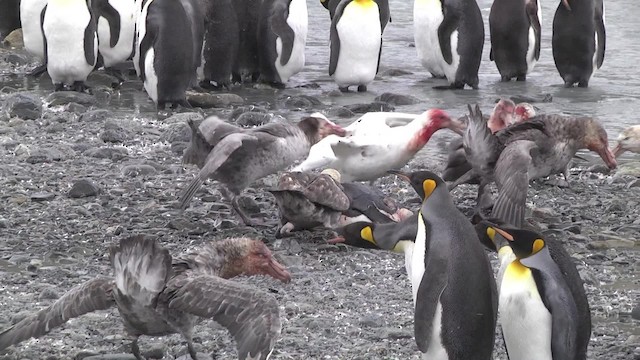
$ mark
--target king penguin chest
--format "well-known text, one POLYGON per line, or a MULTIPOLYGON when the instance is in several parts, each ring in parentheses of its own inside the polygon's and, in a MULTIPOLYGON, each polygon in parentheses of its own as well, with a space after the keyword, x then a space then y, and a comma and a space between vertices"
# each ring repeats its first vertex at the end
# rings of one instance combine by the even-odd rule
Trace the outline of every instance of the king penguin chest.
POLYGON ((350 48, 367 50, 372 49, 377 52, 379 48, 382 34, 381 29, 379 10, 378 6, 374 0, 353 0, 345 7, 341 16, 336 25, 336 29, 341 43, 341 49, 350 48))
POLYGON ((499 305, 500 320, 508 352, 511 359, 518 360, 551 360, 551 314, 544 305, 531 270, 523 265, 518 260, 514 261, 507 265, 500 288, 499 305))

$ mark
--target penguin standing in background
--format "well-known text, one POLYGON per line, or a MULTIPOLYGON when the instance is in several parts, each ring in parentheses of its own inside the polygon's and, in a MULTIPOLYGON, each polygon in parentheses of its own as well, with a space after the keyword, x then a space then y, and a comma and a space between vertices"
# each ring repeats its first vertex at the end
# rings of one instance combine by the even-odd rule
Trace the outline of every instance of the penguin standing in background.
POLYGON ((0 42, 10 33, 14 30, 20 28, 21 24, 20 11, 20 0, 2 0, 0 3, 0 42))
POLYGON ((332 19, 335 13, 335 11, 337 7, 341 0, 320 0, 321 4, 328 10, 330 15, 330 19, 332 19))
POLYGON ((308 25, 308 17, 306 0, 263 0, 258 23, 258 34, 260 73, 259 81, 278 87, 283 87, 290 77, 301 71, 305 63, 305 48, 308 25))
POLYGON ((262 0, 234 0, 233 3, 238 22, 239 36, 239 42, 238 49, 232 72, 232 80, 237 83, 250 82, 255 82, 259 79, 260 73, 258 35, 258 22, 262 0))
MULTIPOLYGON (((191 107, 186 98, 186 91, 192 84, 196 71, 196 63, 194 47, 198 42, 202 42, 202 38, 196 39, 192 29, 193 22, 198 20, 190 18, 195 13, 202 15, 201 11, 193 12, 183 6, 182 1, 168 0, 145 0, 142 10, 137 22, 138 40, 134 59, 137 63, 137 70, 147 92, 156 105, 158 110, 164 110, 168 102, 174 108, 180 105, 187 107, 191 107)), ((194 10, 199 8, 195 0, 190 0, 194 10)))
POLYGON ((96 28, 96 20, 86 0, 49 0, 47 4, 42 11, 41 17, 42 21, 42 33, 44 37, 44 61, 56 91, 64 90, 64 85, 70 86, 74 91, 84 92, 87 88, 85 81, 95 66, 98 52, 98 42, 96 28))
POLYGON ((604 59, 606 42, 604 5, 603 0, 562 0, 558 6, 553 21, 552 50, 557 70, 564 81, 565 87, 571 87, 577 83, 579 87, 588 87, 589 80, 597 68, 601 67, 604 59))
POLYGON ((489 17, 489 22, 491 43, 490 60, 495 62, 501 76, 501 80, 505 82, 515 77, 518 81, 525 81, 527 75, 534 67, 540 56, 542 14, 539 0, 521 0, 517 1, 507 0, 495 0, 492 5, 489 17))
POLYGON ((591 323, 589 307, 581 278, 571 258, 566 252, 560 242, 545 240, 543 236, 534 231, 513 228, 509 226, 497 225, 484 221, 477 226, 483 229, 498 251, 501 264, 498 279, 500 286, 499 308, 502 331, 509 359, 514 360, 549 360, 558 359, 585 360, 591 332, 591 323))
POLYGON ((359 93, 367 90, 367 85, 374 80, 379 67, 382 45, 382 34, 390 18, 388 0, 342 0, 337 6, 331 22, 330 35, 330 59, 329 74, 338 85, 340 90, 344 92, 348 91, 348 86, 357 85, 359 93))
MULTIPOLYGON (((20 0, 20 20, 22 28, 24 47, 29 53, 43 60, 45 56, 44 41, 44 35, 42 31, 42 12, 47 3, 48 0, 20 0)), ((46 64, 43 63, 30 72, 30 75, 36 76, 46 72, 46 64)))
POLYGON ((484 24, 480 10, 475 0, 432 0, 428 1, 416 0, 414 7, 414 23, 416 47, 422 63, 435 77, 445 76, 449 83, 449 86, 437 86, 433 89, 462 89, 467 85, 474 89, 478 88, 479 81, 478 74, 484 43, 484 24))
POLYGON ((99 61, 101 66, 104 66, 105 70, 118 78, 122 81, 122 76, 118 72, 113 70, 112 67, 128 60, 132 55, 134 50, 135 30, 136 23, 139 10, 137 2, 133 0, 91 0, 91 5, 95 16, 97 20, 97 30, 99 46, 99 61))
POLYGON ((205 31, 203 55, 204 60, 203 79, 200 84, 202 87, 212 89, 226 88, 228 89, 231 83, 232 70, 235 64, 239 43, 239 27, 238 20, 234 6, 234 0, 210 0, 201 3, 205 16, 205 31))
POLYGON ((409 182, 423 200, 417 219, 417 229, 410 261, 413 296, 415 306, 414 321, 415 339, 418 347, 427 359, 449 360, 458 359, 490 360, 494 344, 494 335, 497 316, 497 292, 492 269, 488 259, 471 223, 455 206, 444 181, 434 173, 427 171, 419 171, 407 174, 399 171, 390 171, 409 182))
POLYGON ((179 0, 184 9, 191 28, 191 32, 193 69, 189 86, 189 88, 196 89, 200 89, 198 81, 198 68, 200 68, 202 64, 202 57, 204 37, 205 32, 204 13, 201 4, 199 0, 179 0))

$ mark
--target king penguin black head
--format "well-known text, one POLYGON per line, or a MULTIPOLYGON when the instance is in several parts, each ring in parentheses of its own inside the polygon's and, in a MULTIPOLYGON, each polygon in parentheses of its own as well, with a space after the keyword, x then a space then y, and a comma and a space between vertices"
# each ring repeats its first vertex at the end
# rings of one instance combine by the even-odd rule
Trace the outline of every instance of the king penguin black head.
POLYGON ((344 243, 344 244, 360 248, 373 249, 380 249, 373 236, 373 231, 375 227, 375 224, 367 222, 355 222, 335 230, 339 236, 329 241, 331 243, 344 243))
POLYGON ((413 188, 424 201, 437 189, 448 189, 443 179, 431 171, 421 170, 408 173, 391 169, 388 173, 394 174, 410 183, 413 188))
POLYGON ((546 245, 542 235, 535 231, 502 226, 489 226, 487 229, 487 233, 492 240, 499 233, 503 238, 507 240, 509 245, 518 259, 523 259, 533 255, 541 251, 546 245))

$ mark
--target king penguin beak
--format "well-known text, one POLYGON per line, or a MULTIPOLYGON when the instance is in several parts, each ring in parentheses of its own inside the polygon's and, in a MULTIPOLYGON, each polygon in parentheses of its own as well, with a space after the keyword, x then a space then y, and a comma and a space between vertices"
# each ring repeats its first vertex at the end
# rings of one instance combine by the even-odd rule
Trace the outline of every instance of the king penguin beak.
POLYGON ((570 4, 569 5, 569 0, 562 0, 562 3, 568 11, 571 11, 572 10, 570 4))

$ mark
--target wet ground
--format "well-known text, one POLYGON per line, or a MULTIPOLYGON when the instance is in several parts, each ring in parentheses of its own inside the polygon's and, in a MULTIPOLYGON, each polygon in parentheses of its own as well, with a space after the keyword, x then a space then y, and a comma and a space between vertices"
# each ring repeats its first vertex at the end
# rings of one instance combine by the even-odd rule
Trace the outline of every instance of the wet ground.
MULTIPOLYGON (((0 314, 0 330, 32 311, 47 306, 71 287, 98 274, 111 274, 106 248, 124 236, 141 233, 154 235, 175 254, 207 241, 244 234, 265 240, 294 276, 292 283, 285 285, 263 278, 239 279, 275 293, 283 311, 283 332, 272 359, 419 359, 413 336, 411 293, 402 255, 325 244, 327 231, 302 232, 289 239, 275 240, 275 228, 251 229, 240 225, 213 183, 205 186, 183 214, 172 207, 195 171, 192 167, 182 171, 180 154, 190 134, 185 131, 185 119, 213 113, 229 118, 234 110, 230 107, 183 113, 159 121, 139 81, 131 80, 115 91, 110 86, 111 79, 100 72, 90 75, 89 84, 94 86, 94 96, 58 95, 52 98, 49 77, 33 80, 23 74, 37 63, 22 52, 0 49, 0 104, 0 314), (70 197, 71 187, 82 178, 95 184, 96 195, 79 198, 70 197), (18 100, 25 105, 26 111, 9 113, 10 103, 18 100)), ((613 139, 626 126, 637 122, 640 74, 633 66, 640 49, 633 36, 640 26, 632 17, 640 8, 635 0, 616 1, 607 8, 607 59, 588 89, 563 89, 553 63, 550 46, 551 24, 555 4, 543 3, 543 58, 527 83, 500 83, 496 67, 488 61, 488 40, 481 66, 481 91, 434 92, 430 87, 437 84, 419 66, 412 43, 411 2, 390 1, 393 21, 386 30, 380 77, 369 87, 369 93, 340 95, 326 73, 328 58, 328 16, 318 2, 309 0, 310 32, 307 50, 308 65, 284 91, 261 88, 237 88, 232 91, 242 97, 244 105, 254 105, 293 121, 313 111, 324 111, 343 125, 357 118, 342 107, 360 103, 369 104, 385 91, 414 96, 421 100, 411 105, 394 106, 396 111, 417 113, 435 105, 461 116, 468 102, 479 102, 486 112, 501 95, 552 96, 552 103, 535 103, 540 111, 598 116, 613 139)), ((534 182, 528 193, 532 219, 549 235, 561 238, 584 278, 594 323, 588 359, 640 359, 640 314, 640 308, 640 164, 637 156, 625 154, 617 171, 603 174, 599 158, 586 155, 587 162, 577 161, 571 172, 570 188, 558 188, 545 181, 534 182)), ((29 340, 0 354, 0 359, 79 359, 94 354, 128 353, 129 347, 116 311, 102 311, 76 319, 37 340, 29 340)), ((196 349, 219 359, 234 359, 236 346, 227 332, 209 320, 196 327, 196 349)), ((274 185, 277 177, 271 175, 246 192, 248 209, 269 220, 278 219, 273 197, 263 189, 274 185)), ((187 352, 180 336, 160 338, 142 337, 141 348, 151 358, 175 359, 187 352)), ((454 135, 440 131, 408 167, 442 170, 445 154, 442 146, 454 135)), ((413 209, 413 192, 393 178, 383 178, 376 184, 413 209)), ((465 185, 452 192, 457 205, 468 214, 475 201, 475 187, 465 185)), ((499 339, 495 359, 507 359, 499 339)), ((490 1, 479 1, 486 20, 490 1)))

